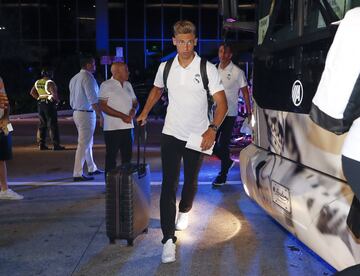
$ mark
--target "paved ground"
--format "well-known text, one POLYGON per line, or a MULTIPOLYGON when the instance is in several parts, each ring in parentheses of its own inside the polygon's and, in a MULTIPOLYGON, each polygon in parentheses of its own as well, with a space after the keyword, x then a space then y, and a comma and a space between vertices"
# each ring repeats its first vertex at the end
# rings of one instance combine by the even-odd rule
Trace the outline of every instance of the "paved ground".
MULTIPOLYGON (((21 201, 0 201, 0 275, 267 275, 331 275, 336 271, 323 261, 263 212, 261 208, 245 195, 241 184, 238 162, 229 175, 230 184, 215 190, 211 188, 210 182, 216 174, 219 163, 215 158, 206 158, 201 172, 199 189, 190 219, 191 224, 186 231, 178 232, 177 253, 177 262, 170 264, 161 264, 161 234, 159 218, 160 170, 158 139, 161 123, 151 122, 147 160, 150 164, 152 173, 152 206, 149 232, 136 239, 133 247, 128 247, 125 241, 119 241, 114 245, 109 245, 105 232, 104 215, 104 185, 102 176, 98 176, 95 181, 76 185, 72 182, 72 170, 76 144, 76 131, 70 118, 65 117, 60 120, 62 139, 68 150, 60 152, 47 151, 42 153, 35 147, 36 119, 28 119, 14 120, 14 160, 9 163, 9 179, 14 189, 26 197, 21 201)), ((101 134, 98 130, 95 139, 94 155, 98 166, 103 167, 105 150, 101 134)), ((232 157, 237 158, 239 149, 234 149, 232 157)))

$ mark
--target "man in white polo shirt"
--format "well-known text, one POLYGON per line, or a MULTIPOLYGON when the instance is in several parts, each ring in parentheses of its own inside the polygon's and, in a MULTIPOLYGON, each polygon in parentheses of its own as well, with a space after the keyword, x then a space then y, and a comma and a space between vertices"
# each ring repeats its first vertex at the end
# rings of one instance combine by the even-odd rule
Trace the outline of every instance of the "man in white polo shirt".
POLYGON ((230 157, 229 145, 230 143, 233 127, 238 113, 238 99, 241 92, 244 98, 248 115, 248 121, 250 124, 251 112, 250 100, 247 81, 244 72, 232 62, 232 57, 233 53, 231 45, 225 43, 219 46, 218 54, 220 63, 219 64, 218 69, 225 91, 228 107, 228 113, 220 127, 216 137, 216 144, 214 148, 214 153, 221 161, 221 169, 212 184, 216 187, 224 185, 226 182, 229 169, 233 166, 234 162, 230 157))
MULTIPOLYGON (((160 203, 160 217, 163 236, 162 242, 163 244, 162 263, 175 262, 175 229, 184 230, 188 224, 188 213, 191 209, 197 188, 198 176, 204 154, 184 147, 191 134, 202 135, 201 150, 206 150, 212 147, 215 140, 217 129, 220 125, 227 111, 226 99, 218 72, 215 66, 208 62, 206 65, 209 91, 217 105, 213 121, 209 123, 207 93, 203 85, 200 70, 200 63, 201 59, 194 50, 197 43, 196 30, 193 23, 185 20, 176 22, 174 26, 173 44, 177 49, 177 55, 173 61, 167 80, 167 84, 169 103, 162 133, 161 146, 162 172, 163 176, 160 203), (184 185, 182 191, 178 218, 175 226, 176 208, 176 194, 180 172, 181 160, 183 158, 184 174, 184 185)), ((144 124, 151 109, 160 98, 164 87, 163 74, 165 61, 159 66, 155 81, 144 108, 137 120, 144 124)))
POLYGON ((133 130, 134 126, 133 121, 138 106, 138 102, 131 84, 128 80, 129 74, 127 65, 121 62, 117 62, 112 64, 111 68, 112 78, 103 82, 100 87, 99 100, 100 108, 104 115, 104 123, 103 128, 106 147, 105 170, 105 174, 116 167, 116 160, 119 149, 120 151, 122 164, 130 162, 132 156, 133 130))

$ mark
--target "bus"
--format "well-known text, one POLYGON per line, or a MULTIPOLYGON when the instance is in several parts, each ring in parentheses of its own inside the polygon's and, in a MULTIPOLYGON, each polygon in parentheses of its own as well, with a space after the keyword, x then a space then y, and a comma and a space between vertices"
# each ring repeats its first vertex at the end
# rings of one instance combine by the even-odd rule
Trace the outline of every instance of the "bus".
POLYGON ((341 168, 341 150, 346 134, 338 136, 319 127, 309 117, 311 104, 323 71, 327 54, 337 28, 333 23, 342 19, 348 10, 360 6, 360 0, 258 0, 257 5, 257 28, 256 43, 253 54, 253 96, 254 100, 253 123, 253 142, 240 152, 240 172, 245 192, 263 208, 273 218, 327 262, 339 271, 360 262, 360 243, 347 227, 346 220, 353 197, 353 192, 347 184, 341 168))

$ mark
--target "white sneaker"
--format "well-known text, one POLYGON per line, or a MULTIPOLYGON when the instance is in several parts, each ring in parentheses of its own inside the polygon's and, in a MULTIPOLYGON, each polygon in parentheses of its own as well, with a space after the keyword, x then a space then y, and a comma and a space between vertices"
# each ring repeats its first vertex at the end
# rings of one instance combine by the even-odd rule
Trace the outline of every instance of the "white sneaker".
POLYGON ((172 239, 168 239, 164 245, 163 246, 162 259, 162 263, 166 263, 175 262, 176 258, 175 259, 176 247, 175 243, 173 243, 172 239))
POLYGON ((10 189, 8 189, 4 191, 0 191, 0 199, 15 200, 20 200, 24 198, 25 197, 17 193, 10 189))
POLYGON ((188 213, 184 213, 180 212, 179 211, 176 224, 175 228, 180 231, 185 230, 188 226, 188 213))

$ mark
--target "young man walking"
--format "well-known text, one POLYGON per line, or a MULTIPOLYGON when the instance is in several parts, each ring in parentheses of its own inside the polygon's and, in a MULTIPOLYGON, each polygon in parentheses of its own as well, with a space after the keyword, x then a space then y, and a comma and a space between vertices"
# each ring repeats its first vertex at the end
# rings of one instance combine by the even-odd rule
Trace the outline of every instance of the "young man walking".
MULTIPOLYGON (((175 229, 184 230, 188 224, 188 214, 192 207, 193 201, 197 190, 198 176, 203 157, 203 153, 184 147, 191 134, 202 135, 201 151, 209 149, 214 143, 217 131, 227 111, 226 99, 218 72, 215 66, 208 62, 206 64, 209 91, 217 106, 213 121, 209 122, 207 93, 203 86, 200 69, 200 63, 201 59, 194 50, 197 43, 196 29, 192 21, 177 21, 173 27, 173 44, 177 50, 177 54, 172 63, 167 79, 166 85, 168 92, 169 103, 162 132, 161 145, 162 173, 163 177, 160 201, 160 218, 163 235, 162 244, 163 242, 162 263, 175 262, 175 244, 176 240, 175 229), (176 210, 176 194, 180 172, 181 160, 183 160, 184 170, 184 183, 182 191, 178 217, 175 224, 176 210)), ((160 64, 152 89, 143 110, 136 120, 144 124, 151 109, 160 98, 164 87, 163 75, 166 62, 160 64)))
POLYGON ((221 161, 221 167, 220 171, 212 184, 216 187, 222 186, 226 183, 228 171, 230 170, 234 163, 234 162, 230 157, 230 152, 229 147, 233 128, 238 112, 238 101, 239 95, 241 92, 244 98, 248 115, 248 121, 250 124, 251 116, 251 107, 247 81, 244 72, 232 62, 232 58, 233 52, 231 46, 228 44, 223 44, 219 46, 218 54, 220 63, 219 64, 218 69, 225 91, 228 107, 228 113, 218 131, 216 137, 216 144, 214 148, 214 153, 221 161))

